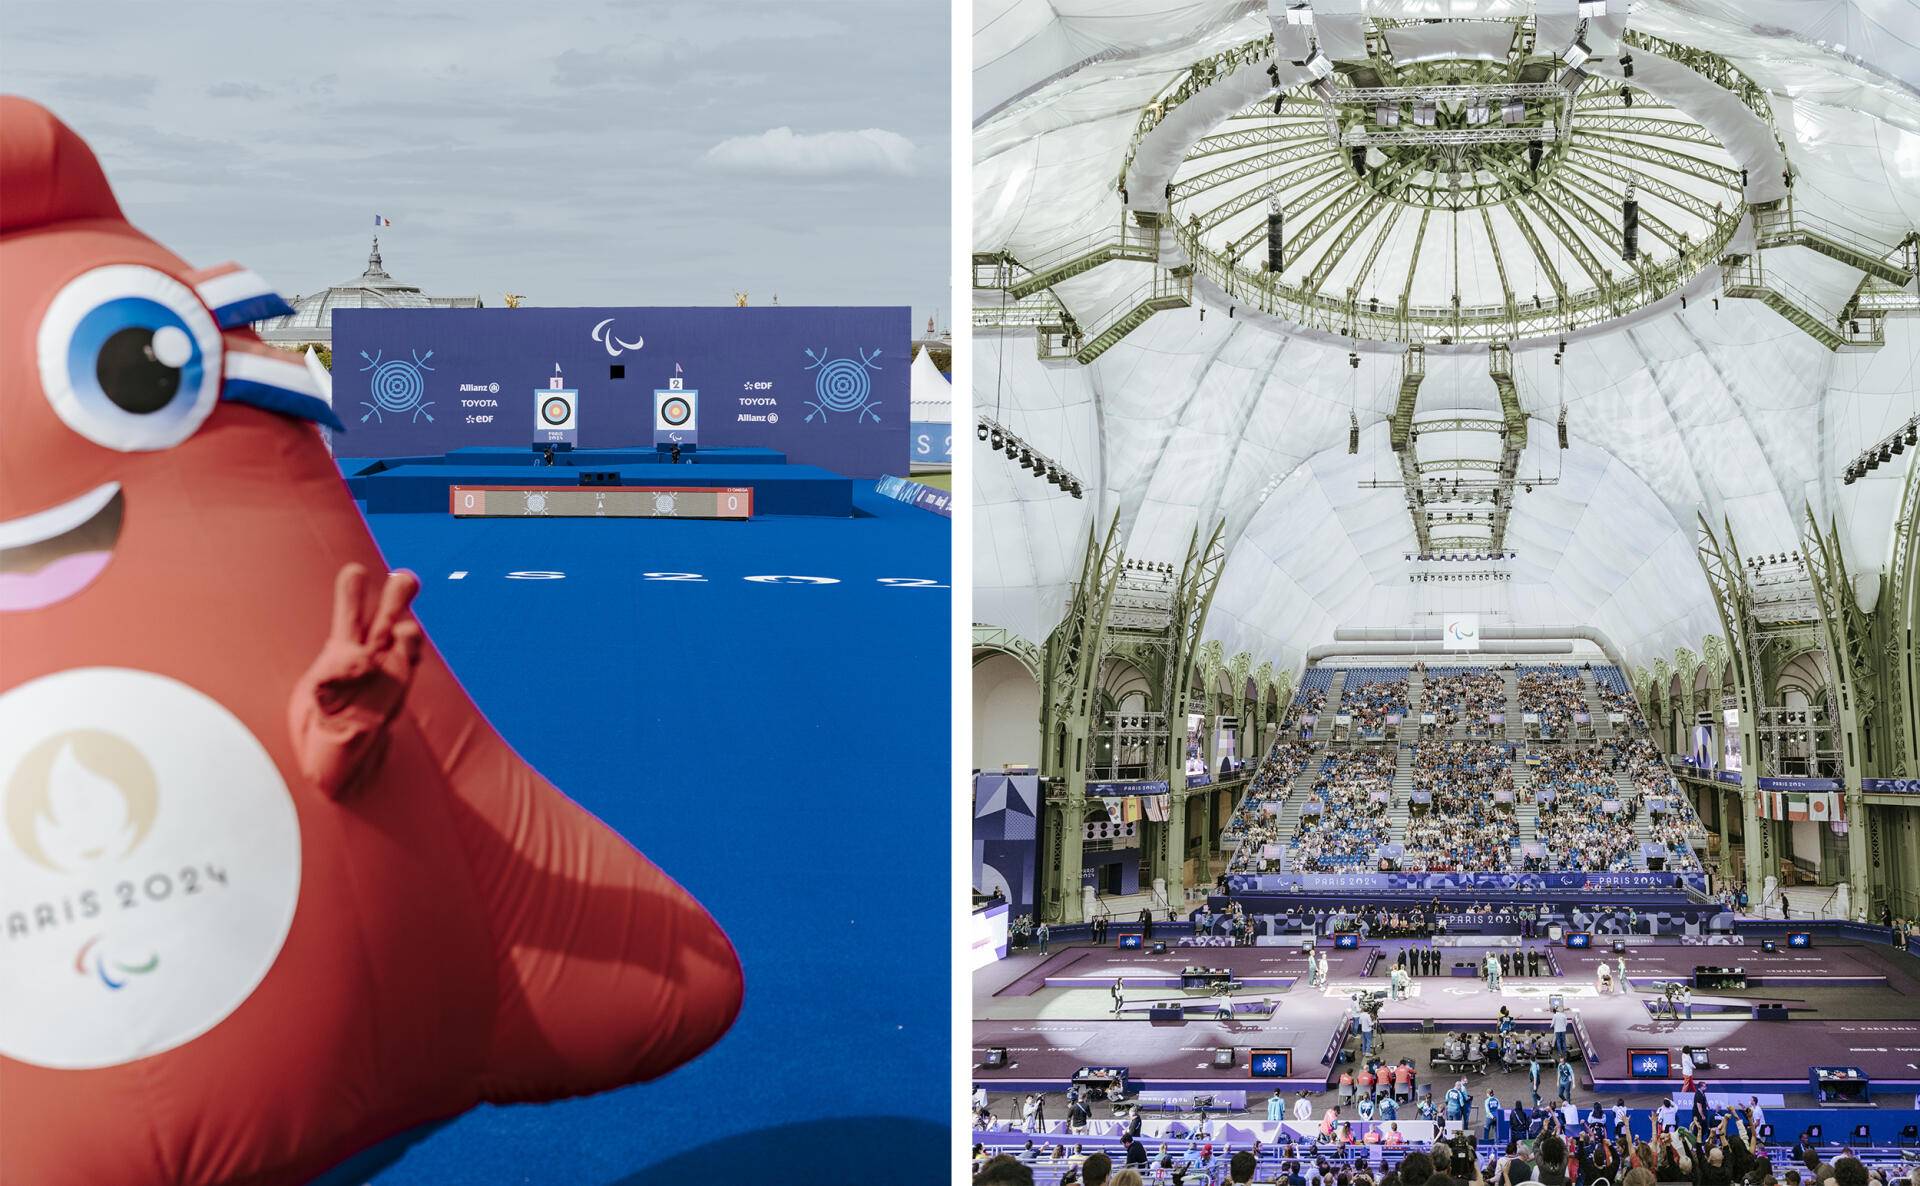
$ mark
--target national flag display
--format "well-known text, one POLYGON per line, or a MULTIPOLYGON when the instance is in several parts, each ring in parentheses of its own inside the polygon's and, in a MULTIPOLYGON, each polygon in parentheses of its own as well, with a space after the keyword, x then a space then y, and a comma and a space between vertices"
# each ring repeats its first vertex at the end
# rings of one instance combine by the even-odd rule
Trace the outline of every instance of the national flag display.
POLYGON ((1792 795, 1787 798, 1787 819, 1794 821, 1806 821, 1809 817, 1809 809, 1807 796, 1802 795, 1792 795))

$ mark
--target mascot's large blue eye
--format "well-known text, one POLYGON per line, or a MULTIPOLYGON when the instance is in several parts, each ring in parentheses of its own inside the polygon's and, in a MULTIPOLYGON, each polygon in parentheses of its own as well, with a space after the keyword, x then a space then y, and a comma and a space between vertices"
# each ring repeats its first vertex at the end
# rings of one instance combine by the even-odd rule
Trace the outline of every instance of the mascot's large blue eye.
POLYGON ((56 296, 40 326, 38 348, 42 387, 51 405, 69 427, 98 444, 125 452, 166 449, 189 438, 217 403, 222 369, 221 333, 198 298, 186 285, 151 268, 118 264, 90 271, 73 280, 56 296))

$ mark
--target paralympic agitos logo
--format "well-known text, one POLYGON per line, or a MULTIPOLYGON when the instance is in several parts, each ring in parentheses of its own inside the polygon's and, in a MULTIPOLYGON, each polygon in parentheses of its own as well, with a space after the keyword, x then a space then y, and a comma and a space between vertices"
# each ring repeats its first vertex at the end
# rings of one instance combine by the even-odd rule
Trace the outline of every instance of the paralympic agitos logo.
POLYGON ((98 729, 75 729, 50 736, 25 754, 4 788, 4 827, 8 841, 32 864, 80 883, 73 892, 6 913, 5 930, 8 944, 49 934, 74 940, 73 972, 115 992, 135 978, 157 972, 163 954, 156 948, 109 937, 98 921, 115 913, 136 909, 177 908, 195 895, 223 891, 228 885, 226 870, 217 864, 147 869, 136 858, 162 810, 163 797, 151 763, 132 743, 114 733, 98 729))

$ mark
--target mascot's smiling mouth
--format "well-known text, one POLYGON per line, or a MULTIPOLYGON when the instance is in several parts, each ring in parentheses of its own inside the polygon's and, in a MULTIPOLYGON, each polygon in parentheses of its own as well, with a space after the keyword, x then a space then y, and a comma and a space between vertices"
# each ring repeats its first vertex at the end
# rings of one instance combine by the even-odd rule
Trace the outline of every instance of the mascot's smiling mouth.
POLYGON ((119 483, 110 481, 67 503, 17 519, 0 522, 0 612, 38 609, 66 599, 88 586, 110 562, 123 520, 124 502, 119 483))

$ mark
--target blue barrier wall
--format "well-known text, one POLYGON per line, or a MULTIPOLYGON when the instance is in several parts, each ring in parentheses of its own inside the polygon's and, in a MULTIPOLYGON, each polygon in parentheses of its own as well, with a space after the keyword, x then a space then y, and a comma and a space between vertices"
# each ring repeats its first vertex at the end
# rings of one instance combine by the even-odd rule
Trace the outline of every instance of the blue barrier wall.
POLYGON ((765 308, 576 308, 336 310, 333 324, 333 407, 349 431, 334 443, 337 454, 362 457, 438 454, 466 446, 529 447, 534 437, 537 396, 557 373, 578 396, 578 444, 582 447, 649 446, 654 440, 655 393, 677 376, 698 398, 698 443, 763 446, 782 451, 792 463, 819 466, 849 477, 875 478, 900 468, 910 449, 910 313, 906 307, 765 308))

